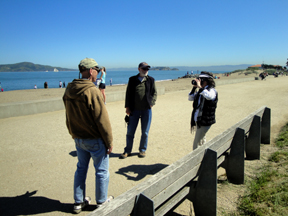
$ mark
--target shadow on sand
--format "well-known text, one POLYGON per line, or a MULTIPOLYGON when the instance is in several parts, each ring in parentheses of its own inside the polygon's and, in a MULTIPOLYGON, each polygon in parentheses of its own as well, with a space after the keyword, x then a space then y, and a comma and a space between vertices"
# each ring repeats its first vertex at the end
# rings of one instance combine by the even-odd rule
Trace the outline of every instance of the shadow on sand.
POLYGON ((68 154, 71 155, 73 157, 77 157, 77 151, 72 151, 68 154))
POLYGON ((147 175, 153 175, 155 174, 164 168, 168 166, 169 165, 163 164, 162 164, 156 163, 158 164, 145 165, 139 164, 141 165, 132 165, 125 167, 119 169, 116 173, 124 176, 127 177, 127 180, 139 181, 147 175))
MULTIPOLYGON (((26 215, 30 215, 46 213, 52 212, 54 211, 72 214, 73 204, 61 203, 60 201, 51 199, 44 197, 38 196, 34 196, 37 192, 37 190, 36 190, 32 192, 28 192, 28 191, 24 194, 19 196, 13 197, 0 197, 0 215, 7 216, 26 215)), ((84 211, 91 211, 95 210, 96 206, 97 205, 91 205, 86 208, 85 207, 84 211)))

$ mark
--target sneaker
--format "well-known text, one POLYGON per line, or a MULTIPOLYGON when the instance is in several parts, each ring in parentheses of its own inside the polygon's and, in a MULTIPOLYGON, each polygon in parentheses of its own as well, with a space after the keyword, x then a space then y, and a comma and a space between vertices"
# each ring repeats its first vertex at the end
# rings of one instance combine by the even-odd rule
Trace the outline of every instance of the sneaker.
POLYGON ((83 209, 90 204, 91 200, 91 198, 89 197, 85 197, 84 202, 80 203, 75 203, 73 208, 73 212, 77 214, 81 212, 82 210, 83 209))
POLYGON ((128 158, 126 157, 133 155, 131 153, 127 153, 123 152, 125 153, 121 154, 119 158, 122 159, 128 158))
POLYGON ((97 203, 97 208, 101 207, 102 206, 111 202, 114 198, 113 196, 109 196, 105 202, 98 204, 97 203))
POLYGON ((139 158, 143 158, 147 155, 145 154, 147 153, 143 152, 140 151, 138 155, 139 158))

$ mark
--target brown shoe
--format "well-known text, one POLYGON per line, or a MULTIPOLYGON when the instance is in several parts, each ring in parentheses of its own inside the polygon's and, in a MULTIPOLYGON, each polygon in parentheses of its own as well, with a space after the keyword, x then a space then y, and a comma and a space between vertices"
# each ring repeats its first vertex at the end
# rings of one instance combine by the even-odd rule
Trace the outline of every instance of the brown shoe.
POLYGON ((143 152, 140 151, 138 155, 139 158, 143 158, 147 155, 145 154, 147 153, 143 152))
POLYGON ((119 159, 124 159, 128 157, 129 156, 131 156, 131 153, 125 153, 124 151, 124 153, 120 155, 119 159))

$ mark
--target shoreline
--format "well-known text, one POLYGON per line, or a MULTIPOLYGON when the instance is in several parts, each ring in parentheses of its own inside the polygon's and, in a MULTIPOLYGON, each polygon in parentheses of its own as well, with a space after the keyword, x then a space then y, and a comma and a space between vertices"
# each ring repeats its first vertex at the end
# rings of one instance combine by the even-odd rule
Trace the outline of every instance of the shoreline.
MULTIPOLYGON (((62 98, 63 94, 64 94, 65 88, 50 88, 46 89, 42 88, 36 89, 16 90, 0 92, 0 104, 18 102, 38 100, 57 98, 62 98)), ((177 79, 156 81, 156 87, 165 87, 165 93, 184 90, 190 90, 192 87, 191 82, 192 78, 179 78, 177 79)), ((232 75, 227 77, 223 76, 216 80, 216 89, 217 87, 217 82, 221 82, 224 80, 228 81, 237 79, 246 78, 254 78, 256 74, 250 74, 246 76, 244 74, 240 75, 236 74, 232 74, 232 75)), ((125 91, 127 84, 119 84, 111 86, 107 85, 105 91, 106 92, 112 92, 125 91)))
MULTIPOLYGON (((16 80, 16 83, 8 79, 10 78, 3 76, 4 81, 2 82, 2 86, 4 90, 4 92, 10 91, 27 90, 34 90, 34 85, 37 85, 38 89, 44 89, 43 83, 39 83, 39 79, 31 81, 31 83, 28 79, 29 84, 28 86, 17 83, 20 82, 16 80)), ((191 78, 197 76, 197 74, 193 75, 189 73, 188 76, 186 73, 180 74, 175 74, 172 76, 168 75, 167 78, 162 79, 164 78, 162 77, 152 73, 151 76, 154 77, 156 82, 158 82, 174 80, 186 78, 191 78)), ((121 82, 117 83, 114 83, 113 86, 123 85, 127 85, 129 76, 128 78, 124 80, 122 79, 118 80, 121 82)), ((225 78, 225 74, 231 72, 216 72, 212 74, 218 77, 225 78)), ((53 82, 51 86, 49 85, 50 88, 54 88, 58 89, 59 85, 57 83, 53 82)), ((50 78, 44 77, 43 76, 43 80, 48 81, 48 84, 50 78)), ((110 84, 107 79, 106 86, 106 87, 110 86, 110 84)), ((66 85, 70 82, 66 80, 66 85)), ((71 82, 76 76, 69 81, 71 82)), ((137 72, 135 72, 135 75, 136 75, 137 72)), ((186 71, 182 71, 180 72, 184 72, 186 71)), ((130 74, 130 75, 134 75, 134 74, 130 74)), ((65 79, 64 77, 61 78, 65 79)), ((16 72, 11 72, 14 73, 16 72)), ((1 77, 0 80, 1 82, 1 77)))

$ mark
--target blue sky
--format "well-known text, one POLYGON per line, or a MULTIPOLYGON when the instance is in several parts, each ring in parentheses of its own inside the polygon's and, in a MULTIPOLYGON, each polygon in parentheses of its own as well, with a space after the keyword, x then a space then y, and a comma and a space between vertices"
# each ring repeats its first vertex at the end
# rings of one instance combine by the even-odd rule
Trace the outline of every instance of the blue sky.
POLYGON ((264 63, 284 66, 288 57, 288 43, 287 39, 288 31, 288 0, 152 0, 141 1, 135 0, 107 0, 103 1, 69 0, 1 0, 0 5, 1 10, 0 17, 0 64, 11 64, 25 61, 47 65, 70 68, 76 68, 82 58, 86 57, 93 58, 100 64, 108 68, 135 67, 142 61, 146 61, 152 66, 201 66, 251 64, 259 64, 264 63))

